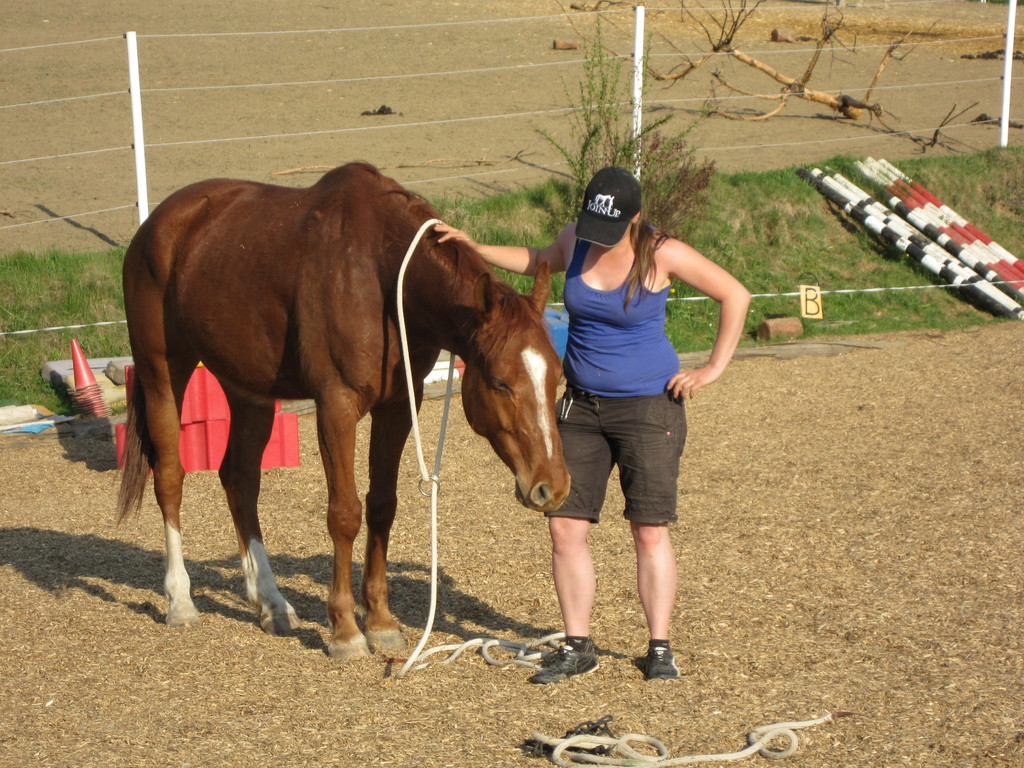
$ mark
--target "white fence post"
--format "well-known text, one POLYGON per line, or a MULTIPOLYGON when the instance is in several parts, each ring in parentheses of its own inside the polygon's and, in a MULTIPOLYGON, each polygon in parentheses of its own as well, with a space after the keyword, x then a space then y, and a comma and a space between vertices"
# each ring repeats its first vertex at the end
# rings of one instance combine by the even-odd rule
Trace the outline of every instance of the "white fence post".
POLYGON ((644 69, 644 42, 645 8, 642 4, 636 7, 634 51, 633 92, 633 106, 632 125, 633 135, 636 145, 636 151, 634 172, 639 178, 641 163, 640 138, 642 127, 642 112, 644 69))
POLYGON ((1004 61, 1002 110, 1000 121, 1000 147, 1006 147, 1008 142, 1008 135, 1011 88, 1011 76, 1014 51, 1014 30, 1017 0, 1008 0, 1008 15, 1004 61))
POLYGON ((126 32, 128 55, 129 82, 133 127, 133 141, 136 169, 137 200, 140 226, 148 216, 149 211, 142 112, 137 43, 136 32, 126 32))

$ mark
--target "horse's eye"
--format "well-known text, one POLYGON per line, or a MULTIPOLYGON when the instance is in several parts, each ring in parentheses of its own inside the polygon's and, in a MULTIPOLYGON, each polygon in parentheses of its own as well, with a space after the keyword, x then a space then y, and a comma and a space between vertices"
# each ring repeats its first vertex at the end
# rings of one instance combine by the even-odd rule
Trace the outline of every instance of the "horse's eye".
POLYGON ((510 392, 511 388, 507 382, 499 378, 492 378, 490 383, 492 389, 502 392, 510 392))

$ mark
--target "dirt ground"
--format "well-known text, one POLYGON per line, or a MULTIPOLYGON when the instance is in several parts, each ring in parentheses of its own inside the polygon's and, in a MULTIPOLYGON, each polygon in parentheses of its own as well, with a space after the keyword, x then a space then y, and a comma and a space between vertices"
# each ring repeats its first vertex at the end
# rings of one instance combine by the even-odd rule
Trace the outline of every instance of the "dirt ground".
MULTIPOLYGON (((678 682, 645 683, 631 662, 646 643, 628 532, 613 483, 604 522, 592 533, 600 586, 593 631, 602 653, 597 673, 559 686, 530 686, 525 668, 489 666, 476 652, 395 680, 382 657, 342 665, 326 657, 324 623, 330 547, 324 524, 325 491, 311 415, 300 416, 301 467, 265 471, 262 501, 265 535, 280 585, 303 623, 291 638, 264 635, 245 601, 233 531, 215 472, 192 473, 186 482, 185 545, 202 627, 172 632, 163 623, 163 537, 155 502, 148 496, 142 517, 117 526, 113 517, 118 475, 111 441, 79 437, 0 438, 0 766, 416 766, 423 768, 546 765, 519 748, 534 731, 557 737, 582 722, 613 714, 612 731, 649 734, 678 756, 739 750, 754 727, 848 710, 857 714, 800 732, 801 750, 782 764, 797 768, 911 767, 1018 768, 1024 763, 1024 585, 1020 428, 1022 326, 1011 321, 961 333, 860 337, 837 356, 741 359, 689 405, 690 434, 680 482, 680 521, 674 527, 681 586, 671 634, 685 676, 678 682)), ((423 72, 559 61, 550 44, 576 31, 564 18, 511 25, 241 38, 158 38, 160 34, 336 28, 557 13, 557 4, 540 0, 286 4, 140 2, 78 5, 39 0, 4 8, 0 49, 115 36, 95 44, 3 54, 5 103, 124 89, 124 30, 139 31, 144 62, 151 201, 201 177, 231 175, 305 186, 327 165, 367 158, 427 194, 482 194, 543 178, 559 158, 535 133, 550 117, 377 132, 364 126, 554 108, 565 101, 561 70, 469 77, 440 94, 432 79, 412 87, 386 81, 200 93, 155 90, 214 82, 278 82, 423 72), (298 132, 309 136, 190 145, 188 140, 298 132), (418 180, 483 171, 493 175, 418 184, 418 180), (383 104, 400 114, 370 118, 359 114, 383 104)), ((559 628, 544 521, 515 504, 508 471, 468 428, 457 404, 448 431, 442 475, 438 617, 428 647, 486 636, 531 642, 559 628)), ((783 116, 758 124, 715 119, 696 128, 698 147, 736 147, 713 154, 724 170, 780 167, 862 148, 895 161, 921 151, 907 138, 878 139, 873 127, 847 124, 815 107, 796 105, 783 116), (800 145, 812 136, 837 143, 800 145)), ((131 154, 128 150, 33 164, 0 165, 0 225, 122 205, 134 198, 131 154)), ((893 88, 878 95, 905 128, 937 124, 953 106, 998 115, 998 84, 970 82, 1001 75, 1002 62, 962 60, 950 47, 922 46, 885 69, 882 85, 958 81, 957 86, 893 88)), ((128 145, 126 97, 0 112, 1 160, 128 145)), ((429 596, 429 503, 417 493, 415 459, 405 458, 390 570, 394 608, 411 645, 422 633, 429 596)), ((1006 6, 959 3, 896 7, 848 7, 849 44, 879 44, 911 30, 938 36, 1000 35, 1006 6)), ((136 222, 130 210, 69 223, 0 229, 0 254, 19 247, 96 248, 129 240, 136 222)), ((776 66, 801 70, 767 35, 781 25, 813 35, 822 6, 793 2, 749 27, 746 50, 770 50, 776 66)), ((882 49, 839 51, 816 69, 815 85, 869 83, 882 49)), ((951 130, 945 152, 995 145, 996 128, 951 130)), ((710 75, 655 92, 663 100, 705 97, 710 75)), ((427 446, 436 440, 442 401, 430 400, 420 418, 427 446)), ((693 29, 674 38, 685 51, 701 42, 693 29)), ((1002 47, 991 39, 969 44, 976 53, 1002 47)), ((739 82, 747 76, 730 63, 720 68, 739 82)), ((648 14, 668 26, 671 14, 648 14)))
MULTIPOLYGON (((128 242, 138 224, 124 32, 138 32, 150 208, 180 186, 205 178, 231 176, 306 187, 326 169, 350 160, 368 160, 423 194, 479 196, 532 184, 565 170, 564 159, 539 131, 573 145, 564 107, 579 102, 580 50, 554 50, 551 42, 591 36, 595 17, 555 0, 429 0, 331 4, 300 2, 281 4, 156 2, 88 4, 72 9, 58 0, 39 0, 5 7, 0 28, 0 69, 5 77, 0 122, 0 253, 56 247, 84 250, 128 242), (455 25, 450 22, 513 18, 521 21, 455 25), (29 223, 105 210, 57 223, 29 223), (364 115, 385 105, 393 115, 364 115), (459 71, 445 77, 397 77, 459 71), (309 29, 304 34, 264 34, 309 29)), ((863 97, 882 60, 885 45, 907 40, 882 73, 871 98, 885 108, 883 122, 840 120, 825 106, 793 98, 782 113, 764 122, 746 122, 717 117, 699 121, 689 136, 693 147, 724 171, 759 170, 819 161, 837 154, 870 154, 895 161, 920 154, 971 151, 998 145, 998 127, 966 124, 983 113, 999 117, 1003 61, 960 58, 1003 49, 1006 6, 970 2, 870 4, 847 4, 835 45, 817 64, 808 87, 863 97), (937 127, 956 114, 935 147, 924 148, 937 127)), ((824 3, 774 2, 765 4, 742 28, 734 44, 784 74, 797 78, 809 64, 812 42, 771 42, 771 31, 779 27, 813 39, 819 34, 824 3)), ((758 94, 779 94, 780 84, 731 59, 712 59, 683 80, 652 82, 645 100, 653 116, 675 114, 671 126, 680 130, 703 112, 717 73, 731 84, 758 94)), ((672 2, 649 7, 650 67, 665 75, 709 48, 702 30, 672 2)), ((632 4, 602 2, 604 38, 610 51, 627 55, 632 48, 632 4)), ((728 92, 718 87, 719 106, 749 117, 768 110, 775 102, 726 99, 728 92)), ((1024 98, 1011 101, 1011 118, 1024 123, 1024 98)), ((1019 146, 1022 132, 1014 129, 1009 142, 1019 146)))
MULTIPOLYGON (((1024 340, 1020 323, 1008 322, 965 332, 859 338, 837 356, 741 359, 689 404, 690 433, 680 483, 680 521, 673 530, 680 568, 680 591, 671 634, 685 676, 679 681, 646 683, 631 663, 647 642, 635 585, 632 549, 614 482, 604 521, 592 534, 600 587, 593 631, 602 653, 597 673, 557 686, 531 686, 527 668, 490 666, 475 651, 395 680, 382 657, 342 665, 326 656, 324 616, 330 549, 324 522, 325 493, 310 414, 300 417, 302 466, 264 472, 263 519, 273 565, 303 624, 290 639, 264 635, 245 601, 233 533, 215 472, 188 475, 184 513, 186 554, 203 626, 171 631, 163 623, 161 524, 151 497, 139 518, 117 527, 112 518, 117 475, 113 444, 98 439, 0 439, 0 627, 0 766, 456 766, 465 767, 546 765, 518 748, 535 731, 557 737, 579 724, 613 714, 612 731, 643 733, 661 740, 675 756, 739 750, 753 727, 849 710, 856 715, 800 732, 801 750, 783 764, 801 768, 884 766, 1018 768, 1024 761, 1024 531, 1019 479, 1024 467, 1017 416, 1024 391, 1019 373, 1024 340)), ((532 642, 559 628, 543 520, 514 503, 511 477, 454 406, 441 471, 438 619, 426 648, 485 636, 532 642)), ((415 458, 406 452, 390 572, 394 607, 411 645, 423 632, 429 596, 429 501, 417 493, 415 458)), ((442 400, 430 400, 420 416, 429 460, 436 443, 442 400)))

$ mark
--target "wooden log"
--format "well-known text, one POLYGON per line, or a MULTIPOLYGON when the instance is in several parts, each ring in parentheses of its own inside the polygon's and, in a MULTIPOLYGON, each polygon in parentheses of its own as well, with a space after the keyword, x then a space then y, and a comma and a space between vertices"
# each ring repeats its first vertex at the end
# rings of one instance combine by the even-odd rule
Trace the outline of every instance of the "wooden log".
POLYGON ((768 318, 762 321, 758 327, 757 336, 758 341, 773 341, 786 338, 795 338, 801 336, 804 330, 802 322, 798 317, 779 317, 777 318, 768 318))

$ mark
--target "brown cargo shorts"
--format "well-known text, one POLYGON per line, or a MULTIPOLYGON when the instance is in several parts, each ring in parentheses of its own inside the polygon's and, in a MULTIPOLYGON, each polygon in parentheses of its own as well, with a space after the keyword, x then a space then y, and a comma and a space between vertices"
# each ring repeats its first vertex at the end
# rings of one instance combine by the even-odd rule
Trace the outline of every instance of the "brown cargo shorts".
POLYGON ((676 520, 677 490, 680 462, 687 434, 685 404, 668 392, 654 396, 608 397, 591 394, 569 386, 556 405, 565 461, 572 480, 570 494, 560 508, 546 514, 599 521, 612 468, 617 465, 625 501, 624 517, 631 521, 654 524, 670 523, 676 520))

